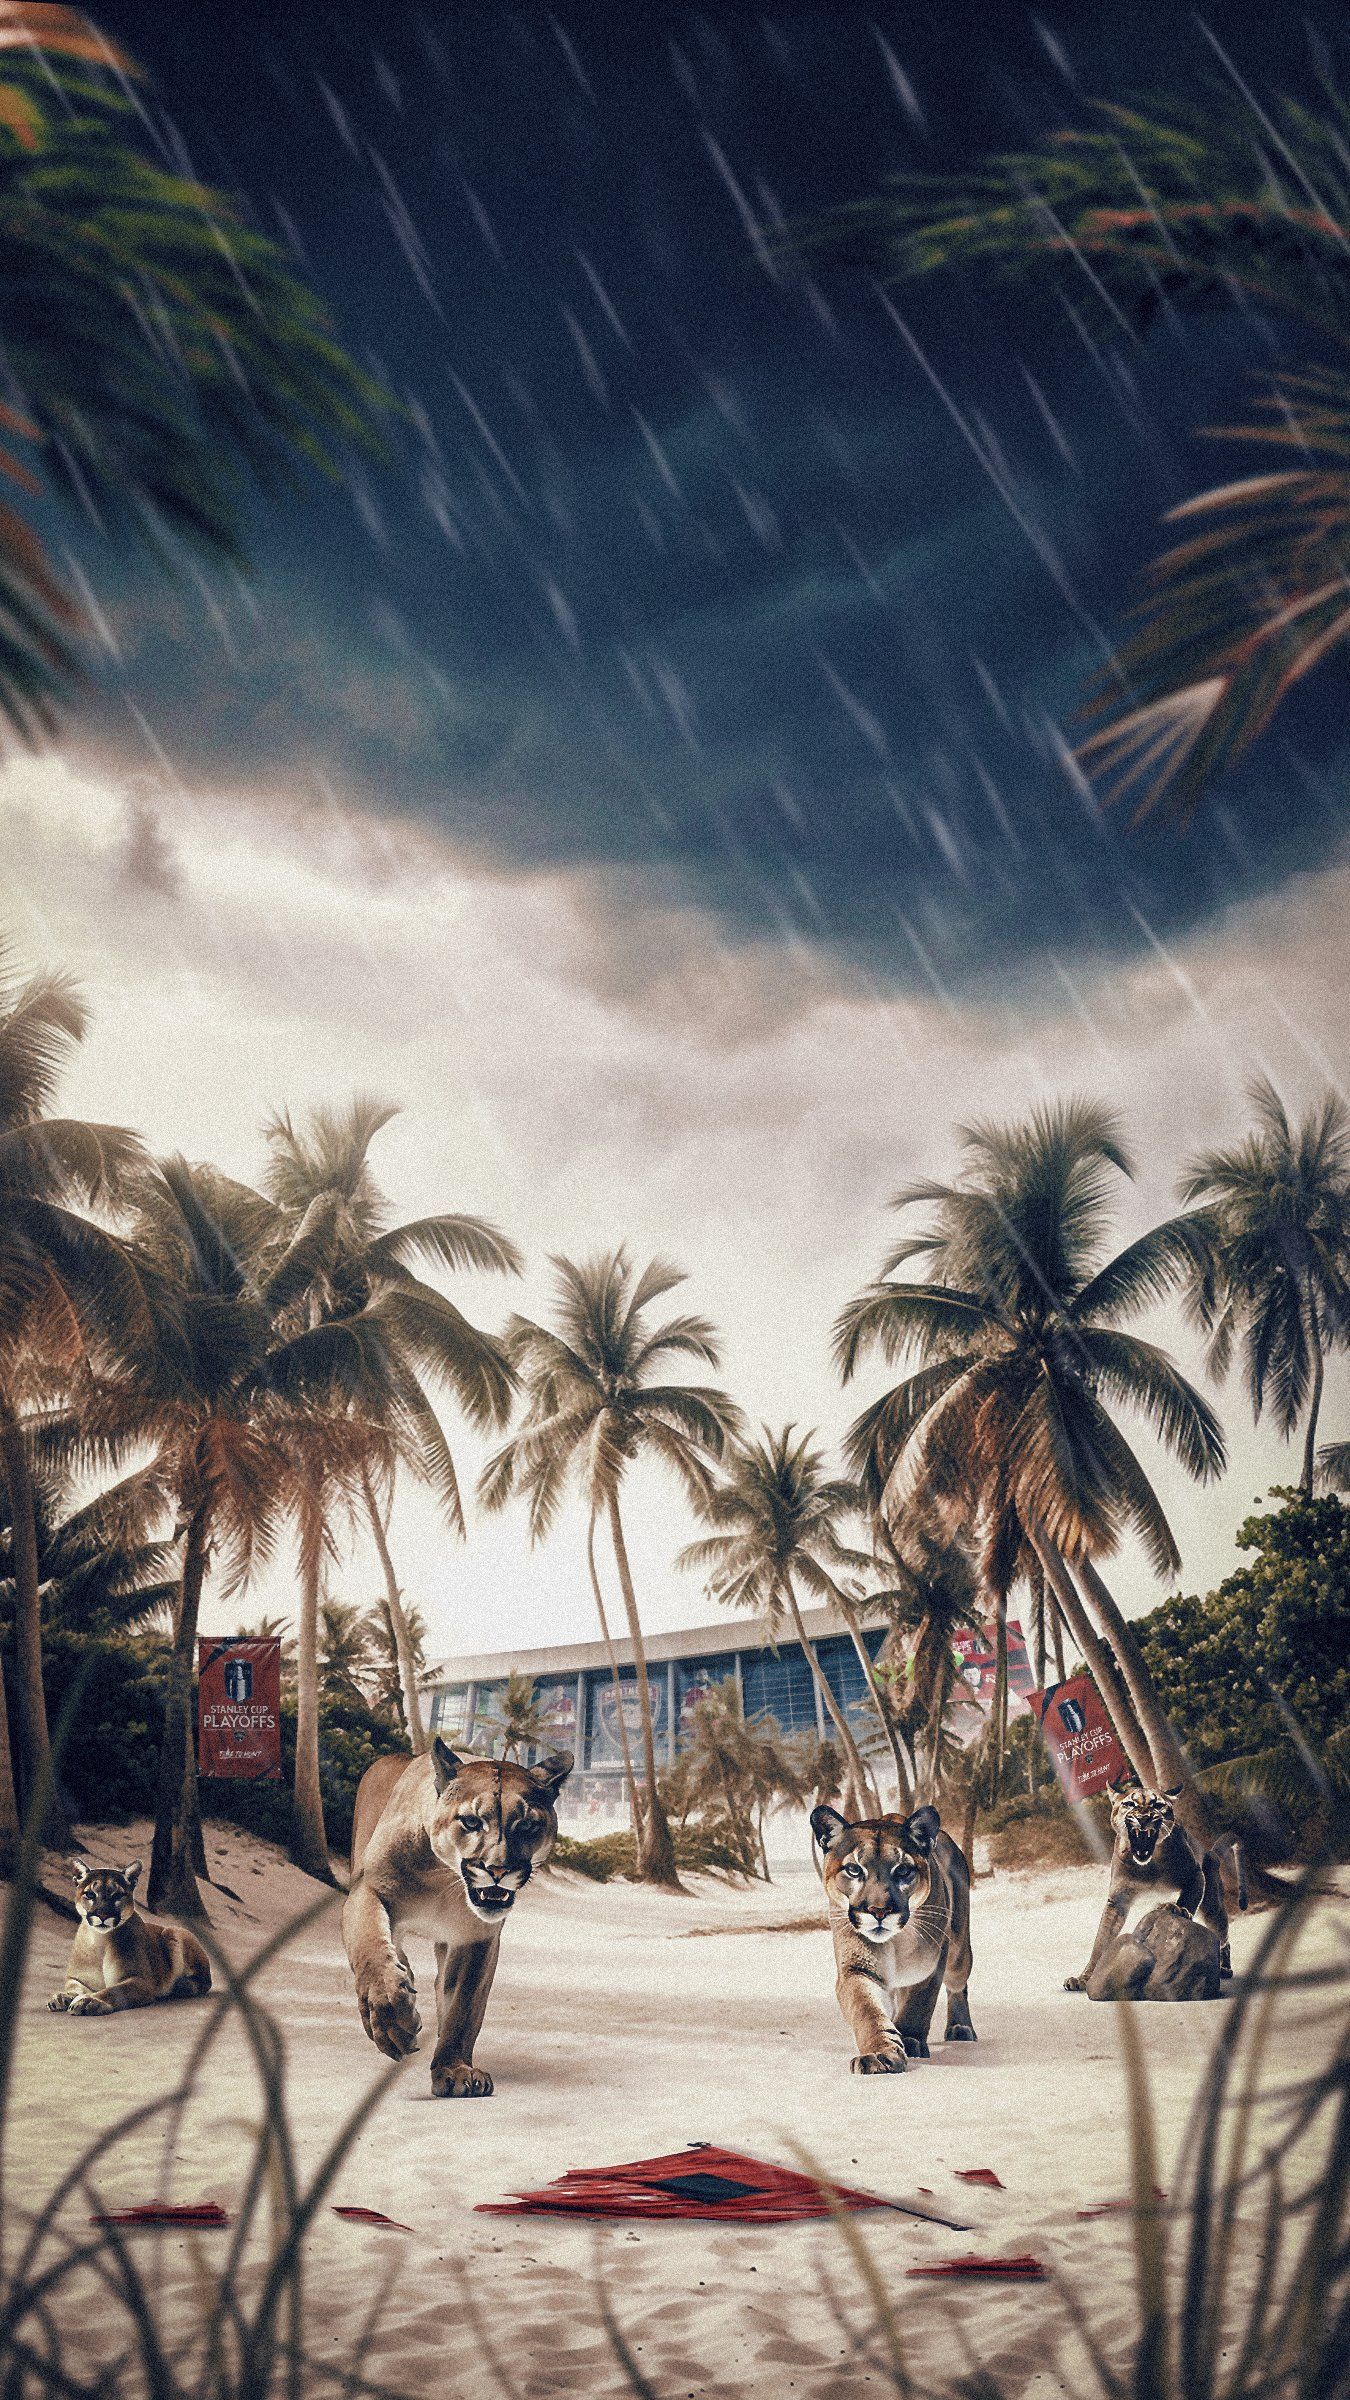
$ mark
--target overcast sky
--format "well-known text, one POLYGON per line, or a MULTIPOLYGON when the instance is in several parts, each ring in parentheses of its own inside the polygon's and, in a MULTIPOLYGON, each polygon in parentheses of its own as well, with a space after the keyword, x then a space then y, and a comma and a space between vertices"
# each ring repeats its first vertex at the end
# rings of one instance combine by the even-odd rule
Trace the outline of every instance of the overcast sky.
MULTIPOLYGON (((525 1289, 467 1280, 455 1294, 483 1323, 547 1303, 547 1253, 628 1244, 675 1257, 726 1336, 725 1379, 752 1416, 841 1428, 875 1384, 841 1396, 828 1369, 828 1326, 889 1239, 885 1201, 907 1178, 955 1166, 954 1125, 1082 1090, 1120 1106, 1140 1172, 1121 1192, 1122 1237, 1166 1209, 1181 1158, 1240 1129, 1244 1078, 1261 1066, 1299 1106, 1344 1072, 1345 707, 1335 673, 1180 832, 1142 838, 1101 812, 1067 759, 1083 682, 1120 630, 1164 508, 1221 466, 1191 435, 1236 408, 1279 329, 1091 334, 1081 310, 957 289, 898 294, 898 327, 859 260, 822 257, 808 279, 776 266, 771 228, 875 191, 887 174, 1021 141, 1081 110, 1083 93, 1136 91, 1143 35, 1156 85, 1200 93, 1220 65, 1192 19, 1129 6, 1036 15, 1001 7, 495 8, 384 10, 375 49, 347 11, 105 10, 153 74, 153 125, 298 250, 357 352, 381 364, 410 409, 388 465, 251 510, 253 577, 161 580, 106 556, 92 527, 63 527, 109 628, 97 682, 53 757, 0 766, 6 921, 25 961, 73 968, 96 1009, 70 1103, 249 1176, 267 1112, 372 1091, 403 1103, 376 1156, 398 1210, 481 1209, 529 1252, 525 1289)), ((592 1614, 576 1523, 532 1557, 510 1517, 451 1547, 413 1500, 395 1523, 400 1566, 441 1651, 589 1636, 592 1614)), ((1221 1489, 1198 1494, 1160 1467, 1193 1589, 1230 1567, 1235 1522, 1291 1461, 1231 1392, 1223 1403, 1235 1463, 1221 1489)), ((703 1613, 669 1562, 691 1530, 674 1493, 643 1476, 632 1488, 633 1547, 653 1625, 703 1613)), ((1234 64, 1260 88, 1309 78, 1268 12, 1229 9, 1221 30, 1234 64)), ((1121 1561, 1129 1606, 1152 1596, 1141 1562, 1121 1561)), ((369 1560, 342 1572, 347 1597, 374 1596, 369 1560)), ((254 1606, 288 1604, 276 1575, 254 1606)))

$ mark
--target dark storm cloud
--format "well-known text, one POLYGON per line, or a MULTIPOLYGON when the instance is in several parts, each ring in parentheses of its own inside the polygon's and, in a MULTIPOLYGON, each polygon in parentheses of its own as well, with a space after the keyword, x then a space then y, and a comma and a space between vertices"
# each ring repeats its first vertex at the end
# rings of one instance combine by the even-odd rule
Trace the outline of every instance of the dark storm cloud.
MULTIPOLYGON (((355 13, 291 8, 216 71, 225 19, 111 7, 106 19, 147 61, 200 169, 239 187, 299 244, 354 344, 378 356, 411 410, 393 467, 256 520, 253 598, 123 595, 124 675, 107 686, 100 731, 146 719, 184 774, 280 783, 316 773, 510 860, 611 859, 720 912, 732 933, 793 933, 846 949, 885 979, 939 983, 1041 969, 1047 954, 1139 944, 1139 919, 1164 934, 1329 853, 1342 829, 1319 784, 1330 736, 1306 710, 1294 729, 1299 761, 1271 745, 1190 833, 1140 841, 1100 815, 1072 765, 1073 711, 1118 628, 1161 510, 1207 470, 1187 431, 1232 407, 1250 336, 1210 325, 1200 337, 1086 347, 1064 315, 965 291, 900 294, 897 325, 856 262, 817 261, 809 278, 780 265, 774 229, 875 188, 890 170, 1024 137, 1068 106, 1064 62, 1087 88, 1134 89, 1145 25, 1157 77, 1198 83, 1209 55, 1187 26, 1158 39, 1153 8, 1063 13, 1049 33, 1018 11, 858 9, 511 9, 385 10, 373 49, 355 13)), ((1243 58, 1263 65, 1255 22, 1243 58)))

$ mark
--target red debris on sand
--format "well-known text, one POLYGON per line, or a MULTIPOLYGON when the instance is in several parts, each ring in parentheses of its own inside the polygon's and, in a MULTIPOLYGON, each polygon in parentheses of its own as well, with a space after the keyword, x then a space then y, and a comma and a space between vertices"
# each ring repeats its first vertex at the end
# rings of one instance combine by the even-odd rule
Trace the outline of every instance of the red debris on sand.
POLYGON ((334 2206, 332 2213, 339 2218, 348 2221, 409 2232, 414 2229, 374 2209, 355 2205, 334 2206))
POLYGON ((190 2205, 159 2203, 140 2204, 126 2209, 95 2214, 90 2221, 95 2224, 125 2227, 142 2225, 213 2227, 227 2226, 231 2220, 219 2203, 210 2202, 190 2205))
POLYGON ((957 2179, 989 2188, 1001 2190, 1006 2188, 995 2171, 989 2168, 983 2167, 966 2170, 955 2170, 957 2179))
MULTIPOLYGON (((1127 2215, 1132 2213, 1135 2205, 1132 2198, 1121 2198, 1076 2211, 1075 2215, 1080 2220, 1091 2220, 1116 2215, 1127 2215)), ((1167 2196, 1164 2188, 1154 2186, 1154 2199, 1156 2204, 1163 2205, 1167 2196)))
POLYGON ((572 2170, 542 2189, 497 2203, 478 2203, 481 2213, 579 2214, 584 2216, 719 2219, 760 2224, 827 2217, 833 2205, 853 2212, 896 2206, 879 2196, 832 2184, 825 2190, 807 2175, 709 2145, 696 2143, 677 2153, 607 2168, 572 2170))
POLYGON ((983 2279, 1033 2282, 1047 2279, 1048 2271, 1042 2262, 1029 2254, 1001 2257, 982 2257, 974 2255, 941 2263, 911 2267, 906 2273, 911 2277, 978 2280, 983 2279))

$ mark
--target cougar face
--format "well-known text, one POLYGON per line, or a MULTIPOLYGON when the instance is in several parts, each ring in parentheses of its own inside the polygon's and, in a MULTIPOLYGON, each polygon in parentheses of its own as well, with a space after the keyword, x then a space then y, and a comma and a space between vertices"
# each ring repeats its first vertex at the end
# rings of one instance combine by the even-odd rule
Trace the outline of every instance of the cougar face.
POLYGON ((75 1861, 70 1871, 76 1888, 76 1904, 81 1917, 95 1931, 113 1931, 134 1909, 134 1885, 141 1871, 141 1862, 135 1862, 125 1870, 107 1870, 89 1869, 81 1862, 75 1861))
POLYGON ((533 1768, 458 1757, 439 1736, 431 1748, 438 1798, 430 1830, 431 1845, 439 1860, 459 1872, 471 1913, 482 1923, 500 1925, 537 1865, 545 1863, 557 1834, 556 1797, 574 1764, 571 1753, 558 1752, 533 1768))
POLYGON ((1172 1803, 1177 1793, 1162 1794, 1135 1787, 1118 1794, 1111 1802, 1111 1820, 1118 1844, 1126 1848, 1133 1863, 1142 1867, 1150 1864, 1159 1845, 1173 1829, 1175 1818, 1172 1803))
POLYGON ((932 1878, 929 1856, 938 1826, 936 1811, 921 1809, 905 1820, 893 1817, 851 1824, 836 1811, 823 1806, 812 1813, 811 1830, 823 1854, 821 1875, 828 1895, 846 1909, 849 1924, 863 1939, 876 1944, 888 1942, 908 1925, 912 1909, 920 1908, 929 1896, 932 1878))

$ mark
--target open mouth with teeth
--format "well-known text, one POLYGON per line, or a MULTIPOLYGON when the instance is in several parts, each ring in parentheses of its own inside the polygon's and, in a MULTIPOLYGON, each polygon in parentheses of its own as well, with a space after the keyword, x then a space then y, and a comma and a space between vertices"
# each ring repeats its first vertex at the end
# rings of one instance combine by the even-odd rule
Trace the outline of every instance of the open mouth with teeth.
POLYGON ((463 1879, 470 1904, 480 1915, 489 1918, 501 1917, 508 1912, 515 1898, 515 1889, 493 1884, 479 1884, 464 1875, 463 1879))

